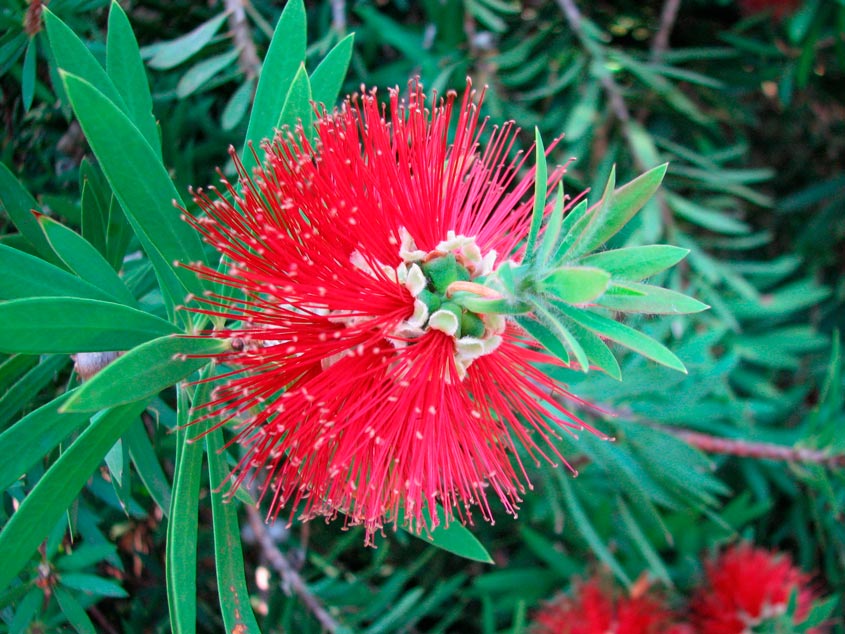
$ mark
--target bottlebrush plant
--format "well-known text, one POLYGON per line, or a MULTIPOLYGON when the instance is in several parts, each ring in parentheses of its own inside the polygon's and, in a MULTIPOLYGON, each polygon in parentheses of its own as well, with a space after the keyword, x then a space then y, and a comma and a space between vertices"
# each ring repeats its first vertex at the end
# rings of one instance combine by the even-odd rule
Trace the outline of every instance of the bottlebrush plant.
MULTIPOLYGON (((599 560, 626 590, 605 596, 611 611, 636 589, 631 574, 646 562, 657 584, 684 583, 689 557, 771 510, 763 501, 798 481, 825 495, 800 497, 822 523, 837 489, 824 478, 842 465, 833 431, 841 401, 838 344, 832 350, 825 390, 783 390, 783 367, 821 375, 805 356, 829 341, 783 320, 830 293, 804 276, 783 292, 778 285, 796 264, 732 266, 731 249, 760 247, 737 201, 766 202, 754 187, 766 171, 730 167, 742 144, 722 139, 728 127, 703 120, 706 100, 690 98, 662 75, 728 94, 718 83, 675 68, 675 59, 627 57, 568 1, 525 5, 524 16, 498 1, 420 3, 424 42, 393 20, 402 3, 308 3, 290 0, 280 14, 271 3, 109 3, 70 1, 0 8, 0 90, 21 85, 20 109, 1 107, 5 120, 23 123, 5 143, 0 176, 0 206, 11 222, 0 226, 0 484, 0 632, 53 629, 270 632, 523 631, 527 607, 599 560), (772 438, 765 426, 800 403, 818 410, 799 432, 772 438), (754 457, 747 480, 713 471, 725 463, 698 450, 754 457), (488 41, 478 25, 495 30, 523 18, 531 29, 488 41), (630 73, 655 87, 640 113, 625 103, 641 90, 630 73), (648 108, 662 116, 672 111, 653 128, 694 140, 687 149, 653 132, 648 108), (772 456, 806 465, 806 471, 768 470, 772 456), (35 151, 61 127, 54 153, 35 151), (356 40, 336 13, 355 14, 356 40)), ((655 630, 673 620, 659 606, 633 623, 655 630)), ((810 40, 827 32, 808 26, 810 40)))

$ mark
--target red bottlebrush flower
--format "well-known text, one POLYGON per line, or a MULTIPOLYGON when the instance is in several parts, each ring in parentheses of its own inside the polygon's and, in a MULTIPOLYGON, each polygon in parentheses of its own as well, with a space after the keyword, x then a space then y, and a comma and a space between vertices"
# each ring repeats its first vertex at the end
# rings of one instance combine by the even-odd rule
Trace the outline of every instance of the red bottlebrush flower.
POLYGON ((532 634, 685 634, 692 631, 688 626, 676 623, 674 613, 667 607, 662 599, 646 591, 629 596, 619 596, 599 578, 594 578, 576 587, 574 595, 570 597, 564 595, 548 603, 535 615, 532 634))
MULTIPOLYGON (((691 603, 692 622, 701 634, 744 634, 765 620, 785 613, 791 594, 798 590, 795 624, 799 624, 805 620, 817 595, 810 585, 810 576, 794 566, 788 555, 773 552, 744 543, 729 548, 716 558, 705 563, 705 580, 693 596, 691 603)), ((815 628, 809 632, 820 633, 823 629, 815 628)))
POLYGON ((801 4, 801 0, 740 0, 740 6, 743 12, 747 15, 752 15, 765 12, 769 12, 777 19, 782 20, 796 10, 801 4))
MULTIPOLYGON (((470 520, 473 505, 487 521, 493 518, 487 495, 499 498, 507 511, 514 513, 527 478, 514 445, 523 444, 532 458, 563 459, 546 441, 561 429, 585 427, 558 403, 559 386, 535 366, 556 361, 532 345, 518 328, 499 315, 477 314, 451 301, 452 290, 491 292, 478 283, 501 262, 520 258, 519 246, 529 231, 534 170, 519 178, 525 155, 509 160, 518 130, 510 122, 493 131, 482 150, 479 102, 469 89, 460 103, 453 92, 437 103, 428 103, 420 85, 412 83, 407 103, 391 90, 389 112, 378 104, 375 92, 348 99, 338 112, 319 114, 314 142, 300 127, 264 144, 264 166, 251 177, 236 158, 240 188, 224 183, 233 203, 198 192, 194 198, 208 216, 188 219, 228 261, 219 272, 201 266, 191 267, 206 278, 234 290, 236 299, 211 294, 192 310, 236 322, 214 334, 233 338, 238 348, 217 358, 230 369, 205 406, 207 415, 235 421, 245 453, 236 470, 238 483, 266 468, 262 493, 273 490, 272 515, 287 505, 304 519, 343 513, 349 523, 364 525, 368 539, 386 523, 406 521, 416 530, 436 526, 435 504, 443 506, 448 519, 470 520), (453 141, 447 139, 455 108, 458 115, 453 141)), ((549 176, 550 188, 561 180, 563 167, 549 176)))

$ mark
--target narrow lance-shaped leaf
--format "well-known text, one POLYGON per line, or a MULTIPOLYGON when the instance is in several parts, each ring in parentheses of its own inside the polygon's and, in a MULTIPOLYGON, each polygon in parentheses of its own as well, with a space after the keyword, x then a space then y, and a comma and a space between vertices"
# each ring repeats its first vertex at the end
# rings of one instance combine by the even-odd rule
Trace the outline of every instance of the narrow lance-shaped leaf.
POLYGON ((676 370, 686 373, 684 365, 677 356, 657 341, 627 326, 607 317, 585 310, 570 307, 558 302, 557 309, 574 321, 604 338, 612 340, 659 363, 676 370))
POLYGON ((83 79, 104 95, 106 99, 113 103, 118 110, 126 111, 126 104, 106 71, 79 37, 57 16, 45 7, 43 12, 44 20, 51 47, 55 55, 58 66, 61 70, 83 79))
POLYGON ((226 464, 223 450, 222 429, 218 428, 206 435, 209 475, 211 486, 211 498, 218 593, 224 625, 228 632, 260 632, 250 604, 249 593, 245 578, 244 563, 237 514, 237 503, 227 503, 224 499, 229 470, 226 464))
POLYGON ((160 464, 157 456, 144 427, 140 425, 130 427, 124 438, 131 458, 137 472, 150 495, 162 511, 165 517, 169 517, 170 507, 172 494, 170 486, 160 464))
POLYGON ((560 320, 547 308, 538 303, 534 305, 534 314, 546 327, 557 335, 561 340, 565 342, 568 348, 574 355, 583 372, 588 372, 589 368, 589 361, 585 351, 578 341, 560 320))
POLYGON ((120 304, 88 299, 60 297, 16 299, 0 304, 0 321, 5 325, 0 331, 0 351, 8 353, 67 353, 109 351, 127 349, 154 338, 178 332, 177 328, 169 322, 148 313, 120 304))
POLYGON ((202 88, 217 75, 230 66, 237 60, 240 50, 234 49, 224 53, 210 57, 199 62, 189 70, 183 74, 177 85, 176 91, 177 95, 180 99, 184 99, 202 88))
POLYGON ((212 355, 226 350, 230 344, 225 340, 168 336, 152 340, 133 349, 110 364, 82 386, 64 406, 62 411, 93 411, 139 399, 146 396, 151 396, 181 380, 209 362, 207 358, 186 358, 185 355, 212 355))
POLYGON ((545 156, 545 151, 539 129, 535 128, 535 158, 536 162, 535 185, 533 208, 530 228, 526 244, 525 262, 529 265, 535 261, 537 256, 536 249, 536 243, 545 213, 547 192, 547 164, 545 156))
MULTIPOLYGON (((181 205, 181 200, 165 168, 131 121, 100 92, 88 82, 69 74, 63 74, 65 87, 83 130, 114 192, 127 214, 132 217, 134 226, 141 229, 138 237, 145 249, 158 251, 163 261, 158 262, 159 269, 165 264, 171 268, 176 261, 205 261, 202 244, 197 233, 182 218, 173 201, 181 205), (139 179, 137 169, 144 165, 144 177, 139 179)), ((176 268, 175 274, 190 292, 201 295, 203 287, 195 274, 188 270, 176 268)), ((185 297, 171 298, 177 303, 181 303, 185 297)))
POLYGON ((91 424, 48 470, 14 513, 0 534, 0 560, 3 564, 0 568, 0 587, 6 587, 18 574, 51 529, 58 522, 105 455, 131 424, 136 423, 139 415, 146 405, 146 400, 132 403, 101 413, 91 424))
POLYGON ((161 146, 147 77, 136 39, 126 14, 116 0, 112 0, 108 18, 106 67, 107 73, 125 102, 127 114, 159 157, 161 156, 161 146))
POLYGON ((5 458, 0 464, 0 490, 6 490, 12 483, 91 417, 89 413, 60 413, 59 409, 73 393, 71 390, 28 414, 0 434, 0 454, 5 458))
POLYGON ((559 337, 553 331, 538 320, 526 315, 519 315, 515 317, 515 321, 522 327, 541 345, 548 351, 553 354, 566 364, 569 364, 569 353, 559 337))
POLYGON ((46 216, 40 216, 39 222, 50 244, 66 265, 71 270, 88 282, 110 294, 115 300, 128 306, 137 306, 137 302, 115 271, 101 253, 80 235, 70 229, 46 216))
POLYGON ((667 245, 651 245, 647 246, 629 247, 601 252, 580 259, 579 264, 586 266, 595 266, 610 272, 614 280, 623 280, 636 282, 656 274, 678 263, 689 253, 688 249, 667 245))
POLYGON ((608 287, 611 275, 600 268, 583 266, 568 266, 555 269, 541 281, 541 290, 548 293, 569 304, 580 304, 593 301, 600 297, 608 287))
POLYGON ((688 314, 702 311, 708 309, 707 305, 693 298, 665 288, 631 282, 633 283, 614 283, 606 294, 597 301, 598 304, 613 310, 624 312, 656 314, 688 314))
POLYGON ((272 136, 274 127, 277 123, 293 79, 305 59, 306 45, 306 15, 303 0, 290 0, 285 6, 276 28, 263 63, 251 113, 244 145, 243 160, 247 170, 254 166, 255 160, 251 152, 246 151, 250 143, 258 144, 262 139, 272 136))
MULTIPOLYGON (((436 511, 439 525, 428 533, 424 531, 418 534, 415 530, 409 533, 435 546, 464 558, 485 563, 493 563, 493 559, 484 547, 477 539, 464 525, 457 521, 452 521, 446 526, 447 519, 444 510, 438 504, 436 511)), ((431 525, 430 509, 424 510, 427 525, 431 525)))
POLYGON ((296 124, 301 122, 306 135, 312 136, 313 132, 311 123, 312 119, 312 108, 311 104, 312 98, 310 82, 303 63, 294 77, 287 94, 284 105, 275 126, 280 129, 287 126, 293 129, 296 124))
POLYGON ((580 344, 588 358, 591 365, 603 371, 616 380, 622 380, 621 369, 618 362, 612 352, 604 341, 597 335, 576 323, 567 319, 566 328, 580 344))
POLYGON ((563 184, 558 185, 557 193, 553 210, 543 230, 543 238, 538 256, 538 261, 542 267, 548 263, 549 258, 554 252, 555 247, 559 242, 563 219, 564 198, 563 184))
POLYGON ((14 299, 30 297, 80 297, 108 301, 113 300, 110 295, 82 279, 39 258, 0 243, 0 299, 14 299))
POLYGON ((354 41, 354 34, 349 34, 333 47, 312 73, 310 80, 313 102, 325 104, 329 112, 337 100, 350 63, 354 41))
POLYGON ((599 206, 587 228, 570 253, 570 257, 575 258, 591 252, 606 242, 625 226, 628 222, 656 192, 667 170, 667 164, 663 164, 650 170, 613 192, 612 201, 609 205, 603 204, 599 206))
POLYGON ((156 44, 143 50, 155 50, 148 64, 153 68, 160 70, 167 70, 182 63, 201 50, 210 42, 227 18, 227 13, 222 13, 205 22, 184 35, 170 41, 156 44))
MULTIPOLYGON (((41 210, 38 203, 3 162, 0 162, 0 209, 7 213, 18 230, 35 248, 39 255, 52 263, 61 264, 61 260, 55 254, 46 239, 35 217, 32 212, 41 210)), ((1 269, 5 272, 5 268, 1 269)))
MULTIPOLYGON (((189 434, 199 434, 204 428, 203 423, 188 428, 191 405, 184 385, 177 388, 177 446, 170 512, 170 520, 167 525, 166 564, 165 568, 170 624, 174 634, 192 634, 196 632, 196 598, 199 495, 205 442, 189 442, 189 434)), ((208 383, 200 383, 196 389, 195 402, 204 401, 210 388, 208 383)), ((200 378, 209 378, 203 373, 200 378)))

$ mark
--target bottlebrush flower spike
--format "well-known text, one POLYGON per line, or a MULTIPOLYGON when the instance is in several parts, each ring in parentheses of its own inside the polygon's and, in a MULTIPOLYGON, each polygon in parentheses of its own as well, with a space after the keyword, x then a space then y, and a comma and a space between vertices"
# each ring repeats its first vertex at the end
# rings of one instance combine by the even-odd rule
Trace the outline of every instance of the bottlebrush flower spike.
POLYGON ((740 6, 743 12, 748 15, 753 15, 764 12, 769 11, 774 18, 782 20, 796 10, 801 5, 801 0, 740 0, 740 6))
MULTIPOLYGON (((567 362, 561 343, 548 353, 536 344, 566 320, 563 285, 589 287, 574 294, 578 300, 598 298, 627 259, 622 249, 586 267, 566 268, 617 232, 659 184, 663 167, 639 178, 594 209, 578 206, 585 240, 566 246, 558 223, 565 209, 562 193, 547 207, 545 192, 559 184, 564 167, 548 171, 538 144, 538 165, 520 176, 526 156, 513 150, 518 130, 511 122, 490 131, 486 145, 480 140, 487 122, 479 118, 480 102, 469 84, 461 102, 453 92, 430 104, 418 82, 411 83, 407 102, 391 90, 389 107, 380 106, 374 92, 350 98, 335 113, 320 112, 313 142, 310 129, 282 130, 273 143, 264 142, 264 166, 249 175, 232 150, 239 177, 237 186, 223 181, 229 199, 216 190, 193 194, 204 215, 187 219, 226 259, 218 271, 197 264, 188 267, 230 292, 207 295, 189 309, 212 316, 220 327, 213 335, 232 338, 234 349, 215 358, 228 369, 204 409, 206 417, 235 422, 245 452, 236 469, 236 486, 264 469, 262 496, 272 489, 272 516, 286 506, 305 519, 345 515, 347 523, 364 525, 368 542, 385 523, 402 523, 416 532, 438 525, 437 504, 444 509, 446 520, 471 521, 474 506, 488 522, 494 518, 489 498, 498 498, 508 513, 515 513, 528 478, 516 448, 521 444, 533 461, 566 462, 549 440, 561 433, 590 428, 560 405, 561 386, 536 366, 567 362), (542 258, 522 257, 540 237, 542 258), (450 123, 457 108, 457 126, 450 142, 450 123), (545 217, 558 229, 540 228, 545 217), (550 319, 535 317, 534 306, 550 319)), ((663 289, 656 301, 684 308, 693 300, 663 289)), ((676 359, 637 339, 637 349, 672 366, 676 359)), ((655 273, 681 259, 685 250, 661 251, 655 273)), ((635 312, 652 299, 645 284, 625 291, 643 298, 635 312)), ((580 327, 592 353, 604 345, 598 337, 580 327)), ((596 323, 624 327, 607 318, 595 316, 596 323)), ((581 369, 590 364, 578 345, 581 369)), ((573 307, 576 321, 584 307, 573 307)), ((607 367, 607 355, 596 356, 607 367)))
MULTIPOLYGON (((791 594, 797 591, 797 602, 794 615, 794 626, 806 620, 814 601, 819 597, 810 584, 811 577, 795 566, 788 555, 754 547, 746 542, 726 549, 720 556, 705 563, 705 578, 691 600, 691 617, 693 623, 701 634, 747 634, 769 619, 783 615, 787 609, 791 594)), ((821 628, 812 628, 807 631, 811 634, 819 634, 825 630, 821 628)))
POLYGON ((693 632, 688 625, 677 623, 673 612, 661 598, 645 590, 630 596, 622 596, 615 592, 611 584, 597 577, 575 587, 573 596, 562 595, 548 603, 535 615, 532 634, 685 634, 693 632))

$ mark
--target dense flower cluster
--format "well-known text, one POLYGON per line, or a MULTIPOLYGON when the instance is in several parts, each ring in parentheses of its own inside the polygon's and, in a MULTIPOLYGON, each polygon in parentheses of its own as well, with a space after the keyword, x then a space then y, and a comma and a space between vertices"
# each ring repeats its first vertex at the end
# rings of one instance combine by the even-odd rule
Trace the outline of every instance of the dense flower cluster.
MULTIPOLYGON (((718 556, 704 562, 704 575, 686 606, 674 611, 669 608, 665 598, 649 589, 645 577, 636 583, 629 594, 624 594, 608 579, 598 576, 584 583, 576 582, 571 596, 561 595, 544 605, 535 613, 531 634, 750 634, 767 631, 775 619, 786 618, 789 627, 804 624, 813 606, 821 596, 811 584, 811 577, 795 566, 787 555, 742 543, 726 549, 718 556), (793 612, 787 615, 790 599, 794 595, 796 599, 793 612)), ((828 630, 826 624, 801 630, 811 634, 822 634, 828 630)))
POLYGON ((794 12, 801 5, 801 0, 740 0, 740 6, 745 14, 752 15, 764 12, 770 12, 772 16, 778 19, 782 19, 794 12))
MULTIPOLYGON (((795 625, 805 621, 813 602, 818 596, 810 584, 810 577, 794 565, 787 554, 776 553, 744 543, 727 549, 721 555, 705 563, 705 578, 691 601, 692 620, 701 634, 743 634, 770 618, 785 613, 791 594, 797 591, 797 606, 795 614, 795 625)), ((810 632, 822 632, 819 628, 810 632)))
POLYGON ((666 604, 663 598, 646 590, 626 596, 613 588, 610 582, 597 577, 576 586, 573 596, 562 595, 542 607, 535 616, 532 634, 685 634, 690 631, 686 625, 677 622, 674 613, 666 604))
MULTIPOLYGON (((481 147, 486 121, 479 118, 480 99, 468 87, 461 103, 453 92, 435 103, 428 102, 421 86, 413 82, 406 102, 391 90, 388 111, 378 103, 375 91, 348 99, 338 112, 320 114, 315 141, 300 127, 280 132, 274 143, 265 142, 263 166, 250 175, 232 152, 240 176, 236 186, 224 181, 226 194, 197 192, 194 199, 207 214, 188 219, 225 258, 226 266, 217 271, 196 264, 194 271, 231 291, 202 297, 190 310, 214 316, 223 326, 213 334, 233 339, 235 349, 217 359, 228 371, 204 408, 207 416, 236 422, 244 455, 236 469, 238 483, 264 469, 262 494, 273 489, 272 515, 286 505, 306 519, 343 513, 349 523, 365 525, 368 539, 387 522, 407 521, 418 530, 436 525, 435 505, 467 521, 474 506, 487 521, 493 518, 488 496, 499 498, 507 512, 514 513, 527 480, 515 446, 523 445, 532 459, 566 462, 548 440, 563 430, 584 428, 584 424, 560 406, 561 387, 536 367, 556 362, 502 315, 474 312, 452 297, 455 290, 488 298, 496 294, 482 283, 503 262, 519 260, 530 222, 534 169, 519 177, 526 155, 513 151, 518 130, 511 123, 484 132, 490 139, 481 147), (449 140, 454 110, 458 115, 453 139, 449 140)), ((561 181, 563 167, 549 174, 549 188, 561 181)))

